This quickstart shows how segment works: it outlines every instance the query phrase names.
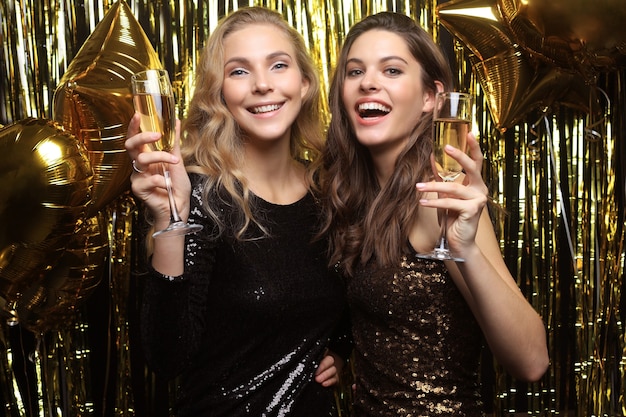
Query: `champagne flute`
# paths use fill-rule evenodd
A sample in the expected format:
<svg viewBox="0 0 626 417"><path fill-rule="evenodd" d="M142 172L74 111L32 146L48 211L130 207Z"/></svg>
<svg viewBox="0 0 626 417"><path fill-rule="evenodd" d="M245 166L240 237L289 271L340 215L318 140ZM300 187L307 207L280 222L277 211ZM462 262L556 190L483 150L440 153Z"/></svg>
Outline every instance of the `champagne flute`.
<svg viewBox="0 0 626 417"><path fill-rule="evenodd" d="M176 121L174 96L167 71L160 69L150 69L132 75L131 80L134 108L141 115L140 122L140 129L145 132L161 132L161 138L149 146L154 151L171 151L174 145L175 137L175 125ZM196 232L202 229L202 225L185 223L180 217L173 194L171 177L167 164L163 163L161 166L165 180L170 208L170 223L167 228L155 232L152 237L178 236Z"/></svg>
<svg viewBox="0 0 626 417"><path fill-rule="evenodd" d="M436 94L433 116L433 152L437 173L445 183L453 181L462 173L462 166L454 159L444 152L445 145L450 145L465 151L472 114L472 96L466 93L454 92L441 92ZM446 237L447 221L447 209L443 211L441 226L441 233L438 245L431 252L424 254L418 254L418 257L423 258L441 260L453 260L461 263L464 259L454 256L449 249Z"/></svg>

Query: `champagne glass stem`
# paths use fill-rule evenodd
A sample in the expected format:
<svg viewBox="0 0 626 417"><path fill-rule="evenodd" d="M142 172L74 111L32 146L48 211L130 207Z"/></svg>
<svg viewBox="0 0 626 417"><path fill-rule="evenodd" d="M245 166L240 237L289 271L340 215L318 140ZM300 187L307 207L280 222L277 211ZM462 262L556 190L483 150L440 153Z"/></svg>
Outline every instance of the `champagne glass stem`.
<svg viewBox="0 0 626 417"><path fill-rule="evenodd" d="M175 199L173 194L171 177L170 172L165 163L162 163L161 165L164 177L169 201L171 217L171 222L180 222L181 220L178 211Z"/></svg>
<svg viewBox="0 0 626 417"><path fill-rule="evenodd" d="M439 249L443 251L447 251L448 249L447 238L447 222L448 210L444 209L442 214L441 225L441 232L440 236Z"/></svg>
<svg viewBox="0 0 626 417"><path fill-rule="evenodd" d="M447 237L447 233L448 209L442 209L437 210L441 212L440 225L441 229L437 244L431 252L427 253L422 253L416 254L420 258L442 260L452 260L456 262L463 262L464 258L459 258L450 252ZM444 182L450 180L443 179Z"/></svg>

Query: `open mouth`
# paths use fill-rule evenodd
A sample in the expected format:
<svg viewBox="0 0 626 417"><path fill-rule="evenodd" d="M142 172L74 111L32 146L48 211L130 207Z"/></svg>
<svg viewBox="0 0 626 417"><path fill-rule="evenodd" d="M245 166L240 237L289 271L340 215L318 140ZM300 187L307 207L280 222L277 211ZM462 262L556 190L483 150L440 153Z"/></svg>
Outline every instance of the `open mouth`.
<svg viewBox="0 0 626 417"><path fill-rule="evenodd" d="M368 102L366 103L359 104L357 109L358 113L361 118L370 118L381 117L387 115L392 109L380 103L376 102Z"/></svg>
<svg viewBox="0 0 626 417"><path fill-rule="evenodd" d="M251 113L256 114L261 114L270 112L275 111L281 108L283 104L272 104L270 105L266 105L254 107L248 109Z"/></svg>

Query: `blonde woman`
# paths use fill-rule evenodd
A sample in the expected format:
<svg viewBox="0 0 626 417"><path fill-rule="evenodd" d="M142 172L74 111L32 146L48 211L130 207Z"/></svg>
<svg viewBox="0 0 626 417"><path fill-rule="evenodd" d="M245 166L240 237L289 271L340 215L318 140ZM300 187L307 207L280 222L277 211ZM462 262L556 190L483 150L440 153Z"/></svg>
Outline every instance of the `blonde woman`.
<svg viewBox="0 0 626 417"><path fill-rule="evenodd" d="M147 151L147 144L159 135L138 132L138 118L132 118L126 148L138 171L131 176L133 194L147 207L154 227L160 229L170 221L164 181L157 168L162 161L170 164L178 206L184 220L205 226L201 232L183 237L157 238L151 242L150 272L145 281L142 316L142 338L147 360L154 370L169 378L180 376L177 409L178 416L271 416L316 417L336 415L333 387L349 349L349 330L342 319L346 308L343 282L327 268L326 240L314 238L319 230L319 211L315 182L316 164L302 160L303 154L314 161L323 145L319 112L319 84L316 71L299 34L275 12L259 7L241 9L224 18L207 42L197 74L195 90L183 128L185 146L170 153Z"/></svg>

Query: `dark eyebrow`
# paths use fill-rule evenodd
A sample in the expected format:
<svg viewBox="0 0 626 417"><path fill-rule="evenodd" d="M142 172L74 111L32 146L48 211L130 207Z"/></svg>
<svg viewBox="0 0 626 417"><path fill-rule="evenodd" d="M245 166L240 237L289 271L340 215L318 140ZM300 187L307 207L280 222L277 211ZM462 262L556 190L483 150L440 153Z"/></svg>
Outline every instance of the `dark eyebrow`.
<svg viewBox="0 0 626 417"><path fill-rule="evenodd" d="M383 63L394 60L399 60L405 63L405 65L409 63L403 58L399 56L386 56L381 59L380 62L384 62ZM362 64L363 62L361 59L357 58L351 58L347 60L346 64L353 63Z"/></svg>

